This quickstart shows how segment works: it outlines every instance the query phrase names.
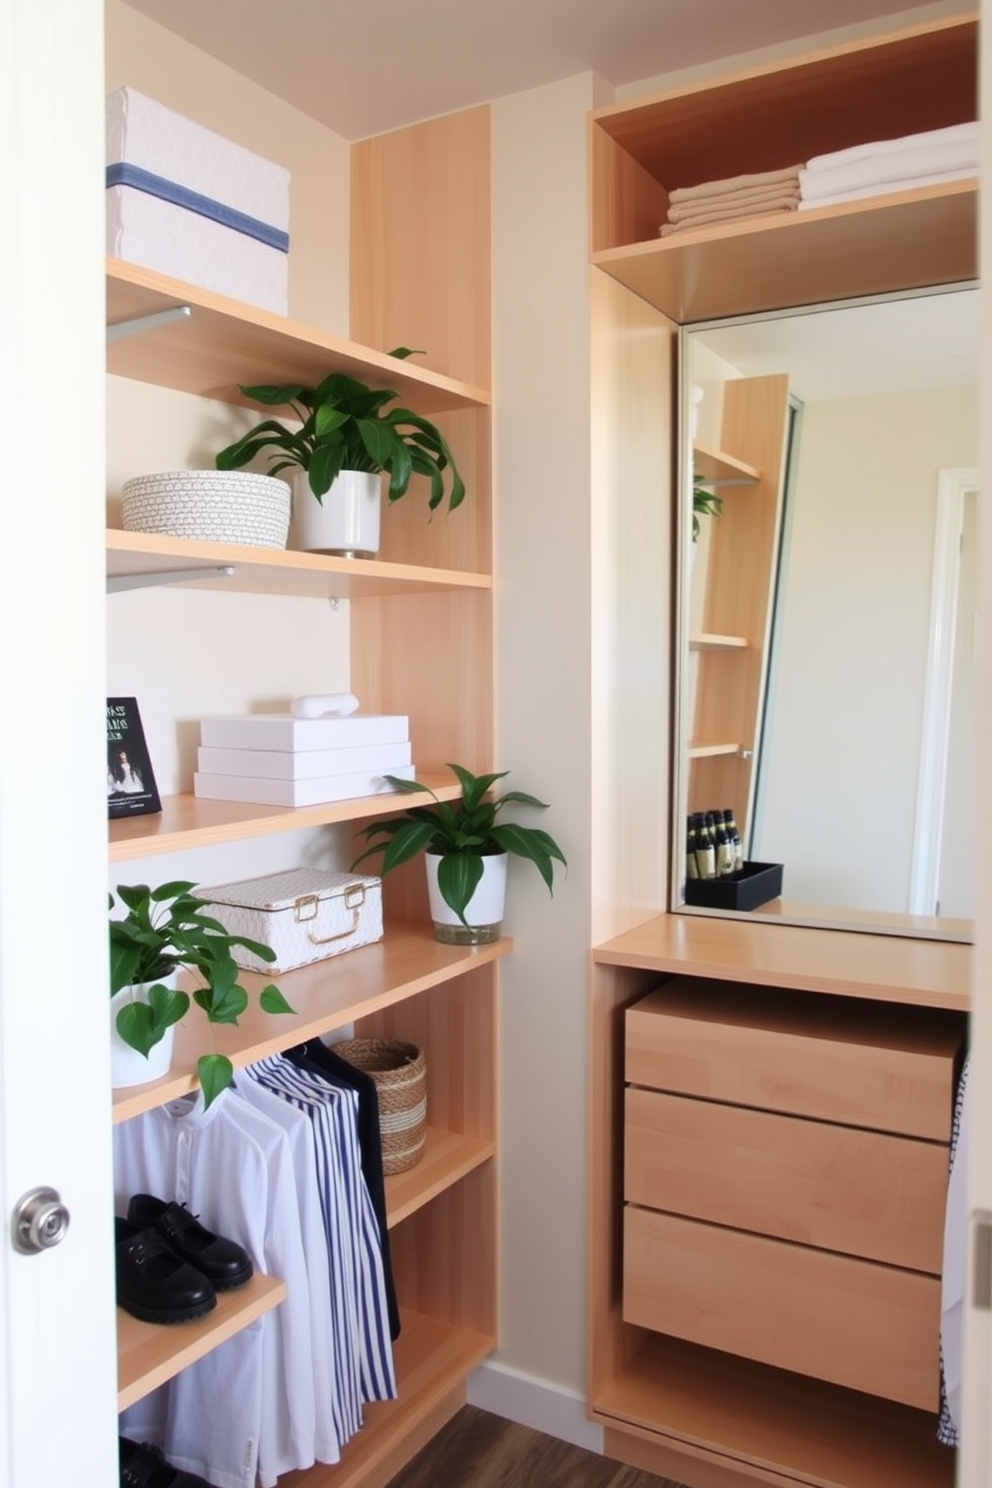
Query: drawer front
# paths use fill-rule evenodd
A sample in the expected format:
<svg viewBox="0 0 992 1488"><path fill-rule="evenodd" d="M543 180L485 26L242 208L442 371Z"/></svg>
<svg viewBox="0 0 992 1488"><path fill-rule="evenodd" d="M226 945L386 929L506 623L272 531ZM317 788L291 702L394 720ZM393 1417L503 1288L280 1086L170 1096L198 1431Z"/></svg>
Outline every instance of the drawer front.
<svg viewBox="0 0 992 1488"><path fill-rule="evenodd" d="M626 1014L626 1080L639 1086L941 1142L949 1143L955 1054L959 1037L956 1024L905 1015L919 1011L869 1006L852 1010L844 999L811 1001L802 995L777 994L729 989L693 979L680 979L635 1004Z"/></svg>
<svg viewBox="0 0 992 1488"><path fill-rule="evenodd" d="M630 1088L625 1093L624 1198L635 1204L938 1275L942 1270L943 1220L950 1150L943 1145Z"/></svg>
<svg viewBox="0 0 992 1488"><path fill-rule="evenodd" d="M624 1215L623 1316L628 1323L932 1412L939 1408L939 1357L940 1284L939 1279L626 1205Z"/></svg>

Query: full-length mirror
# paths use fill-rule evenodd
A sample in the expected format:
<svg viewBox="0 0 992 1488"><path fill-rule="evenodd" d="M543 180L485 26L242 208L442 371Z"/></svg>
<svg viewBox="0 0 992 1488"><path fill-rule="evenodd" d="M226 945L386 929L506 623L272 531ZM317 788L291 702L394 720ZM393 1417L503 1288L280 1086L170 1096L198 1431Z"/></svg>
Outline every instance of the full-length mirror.
<svg viewBox="0 0 992 1488"><path fill-rule="evenodd" d="M680 353L682 529L680 539L676 832L673 847L673 909L970 940L975 856L973 782L978 478L977 289L970 287L695 326L682 332ZM732 811L744 867L712 880L704 816Z"/></svg>

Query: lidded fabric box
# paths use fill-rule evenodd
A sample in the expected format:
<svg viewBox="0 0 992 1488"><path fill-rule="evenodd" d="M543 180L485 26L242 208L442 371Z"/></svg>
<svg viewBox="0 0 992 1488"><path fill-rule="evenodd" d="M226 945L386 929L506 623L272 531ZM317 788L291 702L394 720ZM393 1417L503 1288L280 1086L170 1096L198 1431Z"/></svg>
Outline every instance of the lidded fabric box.
<svg viewBox="0 0 992 1488"><path fill-rule="evenodd" d="M152 100L127 85L110 94L106 100L107 166L107 254L282 315L288 314L289 171Z"/></svg>
<svg viewBox="0 0 992 1488"><path fill-rule="evenodd" d="M268 963L241 946L231 949L235 962L245 970L274 973L291 970L382 939L383 934L381 878L341 872L301 868L226 884L196 887L195 894L211 903L211 912L230 934L242 935L269 946L276 952L276 961Z"/></svg>

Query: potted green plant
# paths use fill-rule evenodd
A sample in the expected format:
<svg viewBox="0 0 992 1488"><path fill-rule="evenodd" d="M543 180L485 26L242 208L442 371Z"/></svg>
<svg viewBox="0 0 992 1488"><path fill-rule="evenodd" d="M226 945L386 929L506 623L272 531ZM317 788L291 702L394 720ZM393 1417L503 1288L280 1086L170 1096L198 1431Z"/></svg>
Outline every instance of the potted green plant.
<svg viewBox="0 0 992 1488"><path fill-rule="evenodd" d="M510 854L532 862L552 894L555 861L568 868L560 847L546 831L498 819L506 807L513 804L546 810L548 804L515 789L498 797L491 794L492 787L510 773L506 771L475 775L463 766L449 764L462 789L460 801L442 802L431 789L419 783L386 776L393 789L410 794L423 792L433 797L434 805L410 806L400 816L377 820L362 829L368 844L352 867L374 854L382 853L381 874L385 874L424 851L436 938L449 943L484 943L498 938L502 922L507 860Z"/></svg>
<svg viewBox="0 0 992 1488"><path fill-rule="evenodd" d="M145 1082L168 1070L174 1026L189 1010L191 996L176 987L179 970L193 971L201 983L191 995L211 1024L236 1024L249 1003L248 993L238 984L239 970L231 954L232 946L245 947L267 962L276 959L272 948L227 932L220 922L204 913L208 902L194 896L191 882L173 881L153 889L146 885L117 885L117 894L127 913L109 920L112 1032L120 1041L114 1073L114 1087ZM230 1060L214 1051L199 1057L196 1069L207 1107L234 1076ZM258 1003L267 1014L293 1012L277 986L270 984L261 990ZM127 1057L131 1050L146 1060L145 1066ZM108 906L113 912L116 901L111 893Z"/></svg>
<svg viewBox="0 0 992 1488"><path fill-rule="evenodd" d="M371 557L378 549L380 474L388 474L388 498L392 503L404 496L415 473L430 480L429 510L437 510L448 492L448 511L456 509L465 497L465 486L445 438L432 422L397 404L396 391L375 389L343 373L331 373L314 387L261 385L240 387L241 393L266 407L286 407L300 424L291 428L273 418L262 421L216 455L217 469L233 471L269 450L270 475L297 466L295 514L298 544L305 550ZM389 354L402 359L414 353L402 346ZM370 532L359 525L363 517L370 518Z"/></svg>
<svg viewBox="0 0 992 1488"><path fill-rule="evenodd" d="M723 498L707 488L707 482L704 476L698 473L693 475L693 497L692 540L695 544L699 539L701 532L700 515L722 517Z"/></svg>

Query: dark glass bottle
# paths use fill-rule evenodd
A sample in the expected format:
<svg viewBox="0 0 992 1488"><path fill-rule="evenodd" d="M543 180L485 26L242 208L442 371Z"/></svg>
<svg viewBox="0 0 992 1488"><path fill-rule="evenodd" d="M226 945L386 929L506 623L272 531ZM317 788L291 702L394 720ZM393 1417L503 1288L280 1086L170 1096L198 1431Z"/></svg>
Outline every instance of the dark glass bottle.
<svg viewBox="0 0 992 1488"><path fill-rule="evenodd" d="M722 811L716 811L709 814L708 821L712 831L716 850L716 871L718 877L727 877L734 872L734 861L733 844L725 829Z"/></svg>
<svg viewBox="0 0 992 1488"><path fill-rule="evenodd" d="M735 820L733 808L724 808L723 813L724 827L731 841L734 861L734 872L740 872L743 866L743 848L741 836Z"/></svg>
<svg viewBox="0 0 992 1488"><path fill-rule="evenodd" d="M694 816L690 815L687 819L686 844L685 854L686 860L686 879L694 880L698 879L699 874L696 856L697 838Z"/></svg>
<svg viewBox="0 0 992 1488"><path fill-rule="evenodd" d="M716 878L717 874L715 842L709 830L705 815L697 813L695 818L697 839L696 858L699 878L710 880Z"/></svg>

